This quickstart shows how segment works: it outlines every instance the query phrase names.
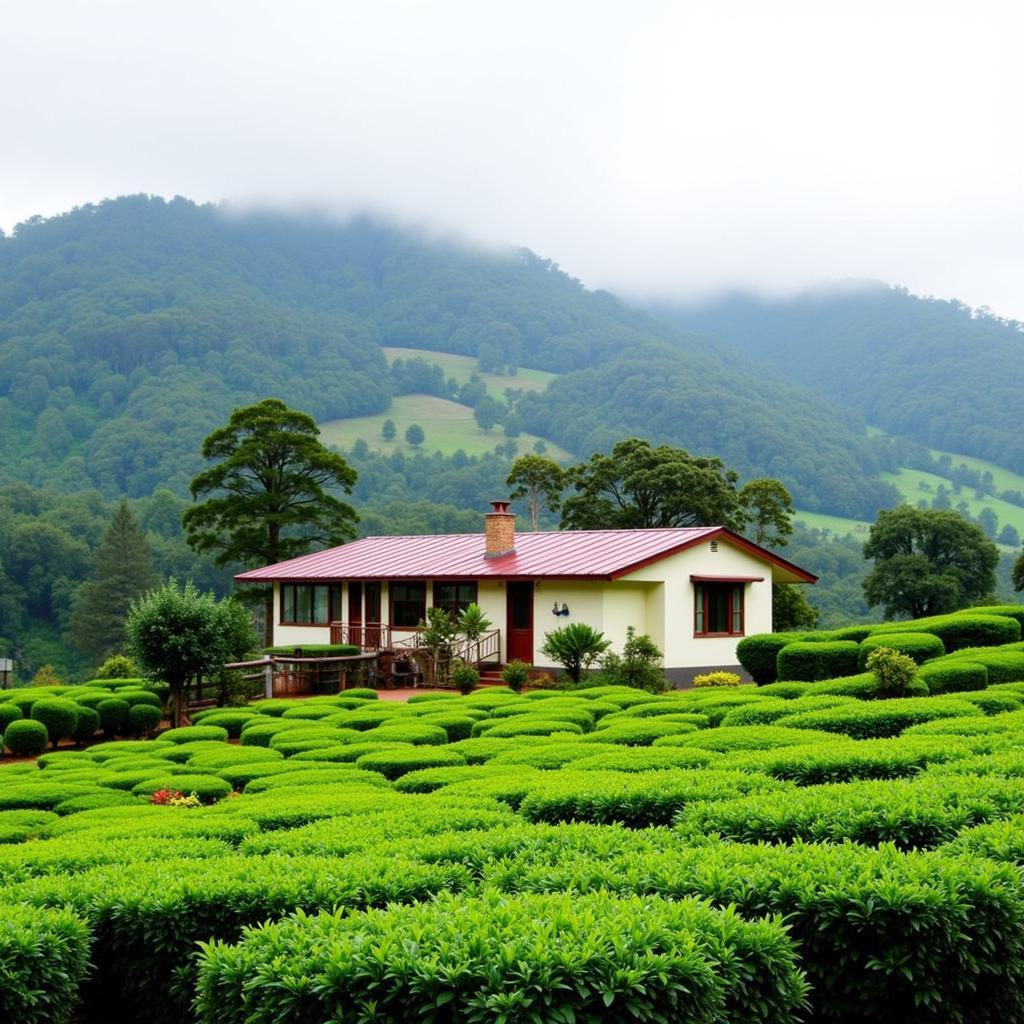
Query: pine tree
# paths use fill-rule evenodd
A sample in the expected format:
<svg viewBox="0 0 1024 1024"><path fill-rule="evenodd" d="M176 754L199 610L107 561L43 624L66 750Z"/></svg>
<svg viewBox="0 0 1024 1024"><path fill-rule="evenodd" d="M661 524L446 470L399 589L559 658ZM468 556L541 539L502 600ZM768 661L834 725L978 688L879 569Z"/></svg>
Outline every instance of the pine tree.
<svg viewBox="0 0 1024 1024"><path fill-rule="evenodd" d="M153 564L150 548L126 501L122 500L115 509L109 526L95 552L92 577L80 586L76 595L70 626L69 639L75 647L94 658L97 664L110 654L121 651L125 642L124 621L130 603L142 594L156 587L160 583Z"/></svg>

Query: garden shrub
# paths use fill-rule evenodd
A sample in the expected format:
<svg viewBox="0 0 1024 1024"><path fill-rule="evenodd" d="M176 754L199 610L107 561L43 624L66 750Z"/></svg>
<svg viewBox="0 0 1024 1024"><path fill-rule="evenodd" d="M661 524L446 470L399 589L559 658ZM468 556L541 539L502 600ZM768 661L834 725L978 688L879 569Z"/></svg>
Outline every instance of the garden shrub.
<svg viewBox="0 0 1024 1024"><path fill-rule="evenodd" d="M741 679L738 674L726 671L717 671L709 673L697 675L693 677L693 686L697 688L708 687L736 687L740 685Z"/></svg>
<svg viewBox="0 0 1024 1024"><path fill-rule="evenodd" d="M548 771L557 770L571 763L583 760L591 760L601 755L624 751L624 747L614 744L581 744L577 736L567 736L562 738L548 739L544 742L522 747L518 745L499 753L486 763L491 766L522 765Z"/></svg>
<svg viewBox="0 0 1024 1024"><path fill-rule="evenodd" d="M321 704L309 703L295 706L285 711L281 717L285 720L297 719L304 720L316 720L325 718L338 713L337 707L330 704Z"/></svg>
<svg viewBox="0 0 1024 1024"><path fill-rule="evenodd" d="M31 717L45 725L51 744L56 747L61 739L72 738L78 723L79 709L74 701L59 697L39 699L32 705Z"/></svg>
<svg viewBox="0 0 1024 1024"><path fill-rule="evenodd" d="M144 704L136 704L129 708L126 730L131 736L150 736L159 726L162 720L162 712L160 708Z"/></svg>
<svg viewBox="0 0 1024 1024"><path fill-rule="evenodd" d="M310 750L295 754L289 759L289 763L297 762L306 764L310 762L331 763L355 762L364 754L387 750L408 749L413 745L398 741L384 742L368 740L367 742L343 744L336 746Z"/></svg>
<svg viewBox="0 0 1024 1024"><path fill-rule="evenodd" d="M379 694L376 689L365 687L353 687L343 691L343 697L365 700L379 700Z"/></svg>
<svg viewBox="0 0 1024 1024"><path fill-rule="evenodd" d="M528 736L545 736L562 733L584 734L584 728L576 722L563 719L549 719L540 714L536 716L530 715L519 716L492 724L488 722L476 723L473 728L474 733L480 725L490 725L482 735L495 739Z"/></svg>
<svg viewBox="0 0 1024 1024"><path fill-rule="evenodd" d="M610 752L606 751L586 757L573 759L572 766L574 771L596 771L640 772L684 768L703 768L720 762L717 752L712 750L661 745L657 744L649 747L613 747ZM490 763L512 763L508 755L501 755ZM592 749L591 744L582 748L588 751ZM537 763L536 767L545 767Z"/></svg>
<svg viewBox="0 0 1024 1024"><path fill-rule="evenodd" d="M854 706L842 706L826 710L798 713L779 719L777 724L793 729L809 729L840 733L859 739L893 737L912 725L943 718L966 717L982 713L978 709L962 701L945 697L937 698L899 698L883 701L861 702Z"/></svg>
<svg viewBox="0 0 1024 1024"><path fill-rule="evenodd" d="M475 667L458 660L452 665L450 675L452 685L463 695L468 695L476 688L480 680L480 673Z"/></svg>
<svg viewBox="0 0 1024 1024"><path fill-rule="evenodd" d="M476 719L453 712L448 714L442 713L422 716L421 720L427 724L444 729L447 735L448 742L453 742L470 737Z"/></svg>
<svg viewBox="0 0 1024 1024"><path fill-rule="evenodd" d="M654 742L656 747L668 746L700 749L723 752L758 750L834 741L834 737L825 732L783 727L775 725L732 727L725 726L688 735L664 737Z"/></svg>
<svg viewBox="0 0 1024 1024"><path fill-rule="evenodd" d="M371 737L376 742L397 742L424 745L442 745L448 743L448 735L445 729L439 725L435 725L419 720L383 724L372 732Z"/></svg>
<svg viewBox="0 0 1024 1024"><path fill-rule="evenodd" d="M21 710L17 705L9 701L0 702L0 734L4 731L10 723L23 717Z"/></svg>
<svg viewBox="0 0 1024 1024"><path fill-rule="evenodd" d="M128 702L130 706L135 706L143 704L154 707L162 711L164 703L157 694L150 690L134 689L122 688L117 691L117 697Z"/></svg>
<svg viewBox="0 0 1024 1024"><path fill-rule="evenodd" d="M101 726L106 736L111 737L125 732L131 707L127 702L115 697L99 702L96 709L100 717Z"/></svg>
<svg viewBox="0 0 1024 1024"><path fill-rule="evenodd" d="M938 694L955 691L982 690L988 685L988 670L984 665L964 659L944 659L921 666L917 677L927 685L931 693Z"/></svg>
<svg viewBox="0 0 1024 1024"><path fill-rule="evenodd" d="M340 783L346 788L354 786L368 786L390 789L390 783L381 774L357 768L356 764L348 763L264 776L253 780L246 786L245 793L249 795L271 792L287 788L290 789L313 786L337 788Z"/></svg>
<svg viewBox="0 0 1024 1024"><path fill-rule="evenodd" d="M432 793L449 785L461 782L470 782L491 776L507 773L509 769L505 767L477 766L464 764L458 765L414 770L400 776L394 781L394 788L397 792L420 794Z"/></svg>
<svg viewBox="0 0 1024 1024"><path fill-rule="evenodd" d="M429 768L448 767L465 765L466 761L462 756L450 750L437 750L430 748L415 747L407 749L395 749L363 754L355 763L357 767L365 771L377 772L391 781L409 772Z"/></svg>
<svg viewBox="0 0 1024 1024"><path fill-rule="evenodd" d="M752 792L758 793L787 788L788 784L766 777L723 770L703 769L654 771L641 773L591 771L578 773L557 772L544 774L527 786L518 810L527 821L552 823L578 821L600 824L620 823L631 828L644 828L670 824L681 810L691 803L722 800Z"/></svg>
<svg viewBox="0 0 1024 1024"><path fill-rule="evenodd" d="M762 695L776 697L787 700L795 699L805 694L811 684L802 682L787 681L785 682L777 682L761 686L759 691Z"/></svg>
<svg viewBox="0 0 1024 1024"><path fill-rule="evenodd" d="M39 810L6 810L0 812L0 844L10 844L23 842L30 838L34 837L53 821L57 821L58 815L51 811Z"/></svg>
<svg viewBox="0 0 1024 1024"><path fill-rule="evenodd" d="M61 816L75 814L88 810L102 808L132 805L138 805L139 799L124 791L113 789L82 796L72 797L57 804L53 808L54 812Z"/></svg>
<svg viewBox="0 0 1024 1024"><path fill-rule="evenodd" d="M879 646L871 650L866 659L867 670L877 679L879 697L884 700L907 695L917 673L917 663L909 656L886 646Z"/></svg>
<svg viewBox="0 0 1024 1024"><path fill-rule="evenodd" d="M42 909L17 905L4 907L0 922L0 1019L16 1024L66 1024L76 1018L80 996L78 991L89 969L90 933L86 924L71 912L61 909Z"/></svg>
<svg viewBox="0 0 1024 1024"><path fill-rule="evenodd" d="M930 853L901 853L892 848L796 844L787 848L717 843L686 849L598 856L544 857L533 869L522 854L509 871L501 864L501 880L507 887L584 893L599 889L679 898L701 896L748 916L775 913L784 915L810 981L810 1019L831 1024L959 1021L963 1024L984 1024L1021 1017L1024 974L1024 903L1015 870L1007 865Z"/></svg>
<svg viewBox="0 0 1024 1024"><path fill-rule="evenodd" d="M852 675L858 671L859 645L852 641L829 641L825 642L797 642L788 644L778 652L777 665L777 675L779 680L817 681Z"/></svg>
<svg viewBox="0 0 1024 1024"><path fill-rule="evenodd" d="M1024 628L1024 604L1008 604L1004 605L982 606L964 609L963 614L973 615L998 616L1006 616L1014 619Z"/></svg>
<svg viewBox="0 0 1024 1024"><path fill-rule="evenodd" d="M221 750L212 749L195 753L190 756L186 763L189 770L206 771L216 771L223 767L247 764L281 763L285 756L278 750L260 747L244 747L226 744Z"/></svg>
<svg viewBox="0 0 1024 1024"><path fill-rule="evenodd" d="M714 832L726 839L747 843L791 843L798 839L810 842L856 842L868 845L891 843L904 850L931 848L948 841L964 828L1018 813L1024 793L1024 779L924 774L912 779L870 780L814 786L771 794L771 799L743 797L712 801L686 808L679 817L678 830L683 837L697 837Z"/></svg>
<svg viewBox="0 0 1024 1024"><path fill-rule="evenodd" d="M973 614L958 612L949 614L897 623L885 623L873 628L871 634L874 638L887 633L925 632L933 634L941 639L947 652L951 653L963 648L1001 645L1021 641L1021 623L1013 618L995 615Z"/></svg>
<svg viewBox="0 0 1024 1024"><path fill-rule="evenodd" d="M580 742L603 744L611 743L628 746L649 746L661 737L672 736L680 736L698 731L698 726L688 721L670 721L664 716L656 718L611 721L605 725L603 720L595 731L582 738ZM487 735L495 735L492 731Z"/></svg>
<svg viewBox="0 0 1024 1024"><path fill-rule="evenodd" d="M336 740L328 735L308 735L304 737L298 733L286 733L273 738L271 742L271 749L280 753L287 758L303 753L331 748L337 745Z"/></svg>
<svg viewBox="0 0 1024 1024"><path fill-rule="evenodd" d="M849 696L838 696L822 695L803 697L792 700L777 698L767 698L761 701L744 705L732 710L721 719L720 726L731 727L753 725L771 725L784 716L814 710L821 710L854 704L856 699Z"/></svg>
<svg viewBox="0 0 1024 1024"><path fill-rule="evenodd" d="M214 739L195 739L172 744L156 752L152 756L160 760L182 764L186 762L196 753L208 751L218 751L226 749L225 741Z"/></svg>
<svg viewBox="0 0 1024 1024"><path fill-rule="evenodd" d="M1000 694L990 690L961 693L957 692L950 692L947 696L952 699L957 699L976 707L988 716L1007 713L1020 710L1024 701L1024 695L1006 693Z"/></svg>
<svg viewBox="0 0 1024 1024"><path fill-rule="evenodd" d="M513 739L497 737L481 736L453 743L450 748L461 754L469 764L482 764L507 751L520 750L529 745L540 745L552 742L548 736L521 736Z"/></svg>
<svg viewBox="0 0 1024 1024"><path fill-rule="evenodd" d="M213 774L229 783L232 789L239 791L246 789L249 783L255 779L308 770L317 766L306 762L297 761L294 757L277 761L243 761L210 769Z"/></svg>
<svg viewBox="0 0 1024 1024"><path fill-rule="evenodd" d="M303 728L304 722L292 719L288 720L277 718L269 718L265 721L251 720L243 725L240 737L240 744L244 746L269 746L271 738L284 731Z"/></svg>
<svg viewBox="0 0 1024 1024"><path fill-rule="evenodd" d="M871 671L854 675L810 684L805 692L806 697L831 696L853 697L861 701L872 701L882 699L883 694L876 676ZM907 685L906 696L927 696L930 691L927 683L922 680L919 675Z"/></svg>
<svg viewBox="0 0 1024 1024"><path fill-rule="evenodd" d="M204 950L196 1010L201 1024L235 1024L290 1019L344 1019L364 1024L438 1019L437 1007L457 1006L459 1020L588 1021L615 1019L643 1022L727 1020L739 1024L768 1020L780 1024L797 1020L807 990L781 920L745 921L732 911L716 911L700 903L613 897L603 894L572 898L563 894L511 896L489 893L460 900L444 893L430 903L351 915L299 916L269 928L249 930L237 947L217 943ZM291 993L302 991L300 1009Z"/></svg>
<svg viewBox="0 0 1024 1024"><path fill-rule="evenodd" d="M501 674L502 681L514 692L519 693L528 681L532 666L525 662L512 659L506 664Z"/></svg>
<svg viewBox="0 0 1024 1024"><path fill-rule="evenodd" d="M209 725L200 725L196 726L187 726L169 729L162 733L160 739L177 745L197 741L218 741L223 742L228 739L228 731L221 727Z"/></svg>
<svg viewBox="0 0 1024 1024"><path fill-rule="evenodd" d="M92 747L84 753L95 761L104 761L115 757L119 758L138 754L149 757L154 756L158 753L172 748L173 744L160 740L123 740L106 742Z"/></svg>
<svg viewBox="0 0 1024 1024"><path fill-rule="evenodd" d="M30 757L40 754L45 748L49 740L48 733L46 727L42 722L32 719L20 719L12 722L5 730L3 738L4 744L15 756Z"/></svg>
<svg viewBox="0 0 1024 1024"><path fill-rule="evenodd" d="M870 636L861 642L859 651L858 670L862 672L867 668L866 662L869 654L878 647L890 648L911 657L919 666L930 659L943 656L946 652L941 639L933 634L925 633L892 633Z"/></svg>
<svg viewBox="0 0 1024 1024"><path fill-rule="evenodd" d="M758 685L774 683L777 679L777 655L788 644L804 640L809 634L801 632L781 632L779 633L755 634L745 637L738 642L736 650L737 659Z"/></svg>
<svg viewBox="0 0 1024 1024"><path fill-rule="evenodd" d="M80 744L92 739L100 728L100 717L97 711L90 708L79 706L77 713L77 719L72 738Z"/></svg>
<svg viewBox="0 0 1024 1024"><path fill-rule="evenodd" d="M938 665L954 664L961 659L986 666L989 684L1012 682L1024 680L1024 644L1016 644L1005 647L989 648L965 648L934 663Z"/></svg>
<svg viewBox="0 0 1024 1024"><path fill-rule="evenodd" d="M667 700L640 704L621 710L616 710L600 717L607 722L661 717L672 715L672 720L679 721L686 720L700 728L707 728L712 723L709 716L693 710L693 702ZM588 703L588 711L593 705L601 702L592 701Z"/></svg>

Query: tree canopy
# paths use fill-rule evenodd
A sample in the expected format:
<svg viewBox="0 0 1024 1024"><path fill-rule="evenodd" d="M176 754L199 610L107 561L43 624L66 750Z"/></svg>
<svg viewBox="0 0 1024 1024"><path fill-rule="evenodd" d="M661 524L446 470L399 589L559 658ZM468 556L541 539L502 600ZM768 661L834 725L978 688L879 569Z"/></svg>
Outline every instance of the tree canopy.
<svg viewBox="0 0 1024 1024"><path fill-rule="evenodd" d="M302 554L317 546L337 545L355 536L356 511L331 491L350 493L357 475L341 455L327 449L320 441L317 425L311 416L288 408L280 399L267 399L233 412L227 425L211 433L203 443L203 457L215 463L192 480L191 491L194 499L210 496L184 513L183 521L188 541L197 551L215 551L218 564L253 566L277 562ZM269 637L272 618L268 595L267 628Z"/></svg>
<svg viewBox="0 0 1024 1024"><path fill-rule="evenodd" d="M530 453L519 456L512 464L506 483L511 488L510 495L511 499L526 498L532 531L538 530L540 513L543 508L554 513L558 510L564 485L564 472L557 462L542 455Z"/></svg>
<svg viewBox="0 0 1024 1024"><path fill-rule="evenodd" d="M967 522L956 511L939 509L919 509L904 505L893 510L881 510L864 546L864 557L875 561L864 582L864 593L870 606L882 605L885 619L904 617L914 618L949 612L983 601L994 592L996 584L995 569L999 561L998 549L975 524Z"/></svg>
<svg viewBox="0 0 1024 1024"><path fill-rule="evenodd" d="M755 543L763 546L778 547L785 546L793 531L792 521L794 510L789 492L777 479L759 478L744 484L739 493L739 501L746 510Z"/></svg>
<svg viewBox="0 0 1024 1024"><path fill-rule="evenodd" d="M693 457L684 450L665 445L653 446L646 440L632 438L616 443L610 454L596 453L586 462L570 468L565 474L566 484L578 492L562 502L562 529L594 529L676 527L700 525L720 525L739 530L744 526L745 516L736 487L738 476L717 458Z"/></svg>

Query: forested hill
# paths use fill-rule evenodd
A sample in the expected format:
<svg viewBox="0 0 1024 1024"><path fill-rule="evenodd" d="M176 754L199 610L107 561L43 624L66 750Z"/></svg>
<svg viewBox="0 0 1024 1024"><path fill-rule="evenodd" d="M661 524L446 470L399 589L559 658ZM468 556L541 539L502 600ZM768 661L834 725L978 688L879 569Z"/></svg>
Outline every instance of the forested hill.
<svg viewBox="0 0 1024 1024"><path fill-rule="evenodd" d="M788 300L771 301L737 294L696 308L660 307L654 313L686 329L713 333L757 360L767 362L793 382L810 387L854 409L869 422L930 446L984 458L1024 473L1024 436L1019 427L1019 402L1024 389L1024 325L971 309L960 302L918 298L901 289L874 283L832 290L818 289Z"/></svg>
<svg viewBox="0 0 1024 1024"><path fill-rule="evenodd" d="M552 263L526 252L495 254L434 242L362 219L344 225L273 215L230 216L183 199L128 197L23 224L0 244L0 470L4 478L70 490L95 487L107 495L143 496L164 485L182 495L197 468L199 441L236 406L273 394L323 420L383 412L395 388L380 346L393 345L468 354L560 373L548 393L522 399L524 425L582 456L632 433L721 457L744 476L781 476L802 507L870 518L896 496L875 478L888 454L866 438L861 418L708 340L627 308L606 292L590 292Z"/></svg>

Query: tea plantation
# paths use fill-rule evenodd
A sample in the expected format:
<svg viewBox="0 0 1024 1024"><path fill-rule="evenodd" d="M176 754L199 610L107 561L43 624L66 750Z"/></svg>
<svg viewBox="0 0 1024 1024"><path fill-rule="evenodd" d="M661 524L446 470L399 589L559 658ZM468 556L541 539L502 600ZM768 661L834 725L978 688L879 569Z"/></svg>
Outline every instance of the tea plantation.
<svg viewBox="0 0 1024 1024"><path fill-rule="evenodd" d="M1024 655L1017 606L828 634L749 637L741 655L762 686L702 688L660 695L614 686L516 693L492 687L464 697L424 693L405 703L382 701L370 690L198 713L195 725L147 739L161 695L136 680L0 693L0 725L9 752L29 753L59 736L137 735L0 763L0 1019L26 1024L117 1021L217 1024L305 1024L309 1022L796 1022L1010 1022L1024 1020ZM908 695L883 699L865 660L881 635L921 664Z"/></svg>

